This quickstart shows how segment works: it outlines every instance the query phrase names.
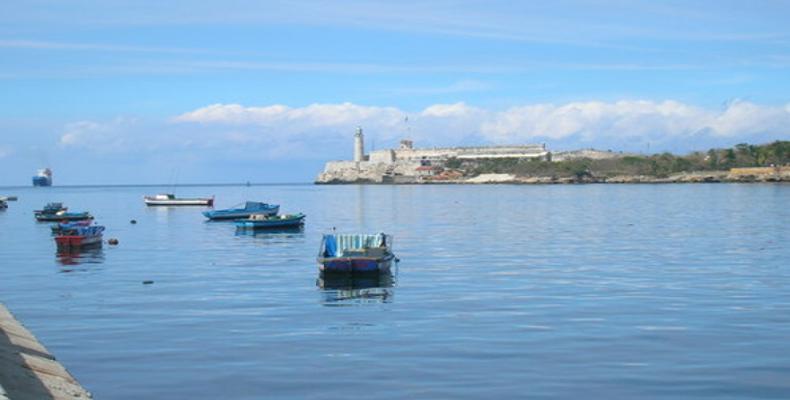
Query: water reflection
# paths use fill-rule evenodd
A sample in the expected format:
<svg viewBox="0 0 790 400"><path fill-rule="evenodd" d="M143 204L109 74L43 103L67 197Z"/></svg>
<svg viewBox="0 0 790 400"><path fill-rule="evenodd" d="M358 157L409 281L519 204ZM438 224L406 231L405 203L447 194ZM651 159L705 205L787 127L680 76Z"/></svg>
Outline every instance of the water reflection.
<svg viewBox="0 0 790 400"><path fill-rule="evenodd" d="M304 237L304 226L300 226L294 227L268 229L258 229L236 228L236 236L247 236L266 239L281 238Z"/></svg>
<svg viewBox="0 0 790 400"><path fill-rule="evenodd" d="M321 272L315 284L321 289L323 305L348 305L370 303L392 303L394 296L394 285L397 277L390 272L365 274L333 273Z"/></svg>
<svg viewBox="0 0 790 400"><path fill-rule="evenodd" d="M95 247L91 248L71 249L58 250L56 255L58 263L64 266L75 266L83 264L100 264L104 262L104 253L102 247ZM71 272L78 269L64 269L63 272Z"/></svg>

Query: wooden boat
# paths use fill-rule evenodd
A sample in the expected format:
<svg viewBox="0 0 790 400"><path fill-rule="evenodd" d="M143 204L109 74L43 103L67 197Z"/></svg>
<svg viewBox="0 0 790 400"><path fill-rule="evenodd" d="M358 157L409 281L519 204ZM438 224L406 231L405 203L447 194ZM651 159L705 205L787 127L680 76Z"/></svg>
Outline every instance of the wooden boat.
<svg viewBox="0 0 790 400"><path fill-rule="evenodd" d="M158 194L154 196L145 196L144 201L147 206L213 206L214 201L214 197L208 198L178 198L173 194Z"/></svg>
<svg viewBox="0 0 790 400"><path fill-rule="evenodd" d="M377 234L328 234L323 236L317 261L321 272L365 273L381 273L390 271L393 260L396 260L392 250L392 237L382 233Z"/></svg>
<svg viewBox="0 0 790 400"><path fill-rule="evenodd" d="M62 230L55 238L56 243L59 250L80 248L92 246L101 246L104 228L105 226L94 225L90 226L77 226Z"/></svg>
<svg viewBox="0 0 790 400"><path fill-rule="evenodd" d="M217 210L205 211L202 214L211 220L231 220L249 218L252 214L275 215L279 212L279 205L271 205L267 203L249 201L245 203L243 208L238 208Z"/></svg>
<svg viewBox="0 0 790 400"><path fill-rule="evenodd" d="M273 229L297 227L304 223L305 214L299 213L297 214L277 215L255 214L251 215L248 219L239 219L235 221L237 228L246 229Z"/></svg>
<svg viewBox="0 0 790 400"><path fill-rule="evenodd" d="M60 222L51 226L52 233L57 234L65 230L66 230L81 226L87 226L91 225L92 221L90 220L77 220L79 221L64 222Z"/></svg>
<svg viewBox="0 0 790 400"><path fill-rule="evenodd" d="M71 221L90 220L94 217L88 212L73 213L67 212L59 212L52 214L36 214L35 217L37 221L42 222L58 222Z"/></svg>

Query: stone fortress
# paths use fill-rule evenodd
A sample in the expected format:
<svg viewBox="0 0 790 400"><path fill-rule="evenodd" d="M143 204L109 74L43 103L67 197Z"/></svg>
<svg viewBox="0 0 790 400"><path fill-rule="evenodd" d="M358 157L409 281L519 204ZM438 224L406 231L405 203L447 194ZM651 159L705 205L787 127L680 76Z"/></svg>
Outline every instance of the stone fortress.
<svg viewBox="0 0 790 400"><path fill-rule="evenodd" d="M316 179L316 183L347 183L362 182L385 183L417 183L431 178L439 171L446 161L453 158L461 160L468 159L513 158L527 158L551 160L552 156L544 144L538 144L503 146L429 148L414 148L412 140L401 140L399 148L372 151L368 156L364 150L364 138L362 128L358 127L354 136L354 157L352 161L331 161L326 163L324 170Z"/></svg>

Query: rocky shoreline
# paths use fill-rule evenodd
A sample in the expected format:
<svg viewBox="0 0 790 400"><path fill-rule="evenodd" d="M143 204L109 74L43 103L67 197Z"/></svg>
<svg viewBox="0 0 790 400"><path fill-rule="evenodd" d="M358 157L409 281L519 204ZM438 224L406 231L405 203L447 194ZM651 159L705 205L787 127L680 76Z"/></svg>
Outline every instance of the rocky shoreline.
<svg viewBox="0 0 790 400"><path fill-rule="evenodd" d="M473 177L454 179L419 179L398 181L398 180L382 182L364 178L350 179L335 179L327 181L315 181L316 184L452 184L660 184L683 183L767 183L790 182L790 169L784 168L773 173L752 174L744 173L735 173L731 171L716 171L694 172L676 174L665 177L660 177L641 175L623 175L607 177L600 177L588 175L568 177L546 176L519 176L508 174L483 174Z"/></svg>

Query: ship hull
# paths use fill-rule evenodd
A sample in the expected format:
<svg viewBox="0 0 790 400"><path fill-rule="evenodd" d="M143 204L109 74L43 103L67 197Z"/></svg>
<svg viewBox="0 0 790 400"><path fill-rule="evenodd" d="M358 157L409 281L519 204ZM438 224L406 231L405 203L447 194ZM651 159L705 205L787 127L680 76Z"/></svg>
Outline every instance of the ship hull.
<svg viewBox="0 0 790 400"><path fill-rule="evenodd" d="M159 200L151 198L145 198L144 201L147 206L212 206L214 199L212 198L200 199L177 199Z"/></svg>
<svg viewBox="0 0 790 400"><path fill-rule="evenodd" d="M36 176L32 178L32 182L33 186L38 187L48 187L52 185L52 180L46 177Z"/></svg>

